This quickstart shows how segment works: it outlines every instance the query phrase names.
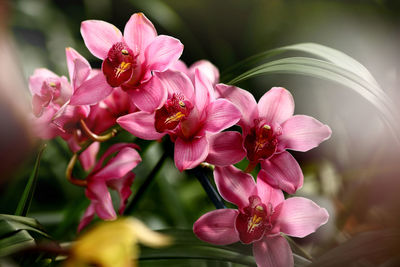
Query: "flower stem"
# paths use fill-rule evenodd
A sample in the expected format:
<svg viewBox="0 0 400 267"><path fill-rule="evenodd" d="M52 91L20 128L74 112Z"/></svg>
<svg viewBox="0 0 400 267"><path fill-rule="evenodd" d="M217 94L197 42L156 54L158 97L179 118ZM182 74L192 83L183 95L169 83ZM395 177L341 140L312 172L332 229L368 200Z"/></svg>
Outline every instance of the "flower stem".
<svg viewBox="0 0 400 267"><path fill-rule="evenodd" d="M132 212L143 195L147 190L154 180L155 177L165 161L168 156L168 152L164 152L159 160L155 166L145 179L144 183L142 184L135 195L127 206L124 212L124 214L128 214L132 213Z"/></svg>
<svg viewBox="0 0 400 267"><path fill-rule="evenodd" d="M91 140L99 142L104 142L110 139L116 135L117 131L116 129L112 129L109 133L102 135L98 135L92 132L88 127L84 121L84 120L81 119L80 121L80 125L82 130Z"/></svg>
<svg viewBox="0 0 400 267"><path fill-rule="evenodd" d="M292 248L293 252L298 254L298 255L302 256L307 259L311 261L313 260L312 256L305 250L300 246L290 237L285 235L286 236L284 236L289 243Z"/></svg>
<svg viewBox="0 0 400 267"><path fill-rule="evenodd" d="M85 187L87 186L87 181L85 180L75 179L77 178L72 177L72 171L77 160L79 154L75 153L70 160L67 167L65 174L68 181L75 185Z"/></svg>
<svg viewBox="0 0 400 267"><path fill-rule="evenodd" d="M106 140L110 139L116 135L121 129L119 126L115 126L110 129L104 132L102 136L112 136ZM81 144L80 145L81 149L75 153L79 155L84 151L94 142L96 141L91 138L88 140L87 140Z"/></svg>
<svg viewBox="0 0 400 267"><path fill-rule="evenodd" d="M226 207L223 201L218 193L212 185L208 178L204 172L203 167L199 166L189 171L188 172L194 175L199 181L201 185L202 185L208 196L211 200L217 209L222 209L226 208Z"/></svg>

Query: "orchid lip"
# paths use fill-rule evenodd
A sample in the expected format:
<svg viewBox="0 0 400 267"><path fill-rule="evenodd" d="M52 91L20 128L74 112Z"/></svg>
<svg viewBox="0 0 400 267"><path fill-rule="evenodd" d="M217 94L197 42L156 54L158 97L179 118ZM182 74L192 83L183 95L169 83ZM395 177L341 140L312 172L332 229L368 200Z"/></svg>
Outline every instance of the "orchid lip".
<svg viewBox="0 0 400 267"><path fill-rule="evenodd" d="M185 117L185 114L181 113L183 112L179 112L169 117L165 120L166 125L167 124L171 122L179 121L181 118Z"/></svg>
<svg viewBox="0 0 400 267"><path fill-rule="evenodd" d="M137 64L136 57L130 48L123 42L118 42L113 45L110 49L106 57L103 62L102 67L103 72L107 79L107 82L113 87L117 87L125 83L131 79L135 68Z"/></svg>
<svg viewBox="0 0 400 267"><path fill-rule="evenodd" d="M266 204L262 203L260 198L255 195L249 196L249 202L248 206L241 210L236 218L235 223L235 227L239 235L240 241L245 244L252 243L259 240L271 231L272 227L271 217L274 211L273 210L271 203Z"/></svg>
<svg viewBox="0 0 400 267"><path fill-rule="evenodd" d="M158 132L164 132L167 130L174 130L180 123L182 121L188 116L192 109L190 102L185 99L183 95L179 94L174 94L160 109L156 110L155 115L155 127Z"/></svg>
<svg viewBox="0 0 400 267"><path fill-rule="evenodd" d="M118 78L119 78L121 74L127 70L131 65L131 63L127 62L121 62L121 63L117 69L116 70L115 76Z"/></svg>

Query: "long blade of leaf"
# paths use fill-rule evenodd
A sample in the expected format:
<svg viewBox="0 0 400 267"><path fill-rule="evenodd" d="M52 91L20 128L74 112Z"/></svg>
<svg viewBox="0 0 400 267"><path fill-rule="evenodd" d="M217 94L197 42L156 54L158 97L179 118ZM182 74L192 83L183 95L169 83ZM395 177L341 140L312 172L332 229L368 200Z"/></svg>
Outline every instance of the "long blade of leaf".
<svg viewBox="0 0 400 267"><path fill-rule="evenodd" d="M229 82L230 84L234 84L256 76L268 74L280 73L297 74L309 76L331 81L345 86L353 90L369 101L371 103L379 110L382 117L399 141L400 139L399 133L400 133L397 123L398 114L392 102L383 91L376 90L376 88L354 73L346 70L341 67L328 62L311 58L293 57L273 61L263 64L243 73Z"/></svg>
<svg viewBox="0 0 400 267"><path fill-rule="evenodd" d="M248 266L257 266L252 255L252 247L244 245L239 243L225 246L215 246L204 242L197 239L191 230L163 230L161 232L170 236L174 239L173 245L165 248L152 249L144 246L141 250L141 254L139 260L143 261L152 260L177 259L189 259L212 260L242 264ZM310 261L298 255L294 255L295 266L305 266L311 263Z"/></svg>
<svg viewBox="0 0 400 267"><path fill-rule="evenodd" d="M10 235L12 233L17 231L24 230L31 231L39 234L47 238L51 238L50 237L45 231L45 230L41 224L36 220L32 218L4 214L0 214L0 238L4 236Z"/></svg>
<svg viewBox="0 0 400 267"><path fill-rule="evenodd" d="M17 208L15 212L15 215L22 216L26 216L29 210L34 193L36 185L39 168L42 155L46 147L46 144L44 144L41 149L40 149L35 163L34 168L30 176L23 193L19 202Z"/></svg>
<svg viewBox="0 0 400 267"><path fill-rule="evenodd" d="M0 239L0 257L2 257L10 254L22 248L29 246L31 246L35 244L35 242L32 236L25 230L21 230L10 236L3 238Z"/></svg>
<svg viewBox="0 0 400 267"><path fill-rule="evenodd" d="M322 45L314 43L301 43L297 44L291 45L268 50L250 57L242 61L241 61L224 71L223 74L228 74L234 72L235 70L242 69L256 63L270 58L283 53L291 51L297 52L301 52L306 53L319 58L326 60L351 72L359 76L368 82L372 84L378 88L379 91L380 89L378 84L369 71L360 63L351 57L344 53L332 48Z"/></svg>

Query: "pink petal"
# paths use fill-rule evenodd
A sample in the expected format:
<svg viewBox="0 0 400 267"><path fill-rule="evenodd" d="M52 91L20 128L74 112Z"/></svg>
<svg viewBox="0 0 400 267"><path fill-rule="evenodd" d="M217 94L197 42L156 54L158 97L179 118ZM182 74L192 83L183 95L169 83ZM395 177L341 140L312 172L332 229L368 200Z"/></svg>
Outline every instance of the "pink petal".
<svg viewBox="0 0 400 267"><path fill-rule="evenodd" d="M219 209L207 213L203 215L194 223L193 227L193 231L196 236L200 239L206 242L217 245L226 245L234 243L239 241L239 236L235 229L234 224L238 211L233 209Z"/></svg>
<svg viewBox="0 0 400 267"><path fill-rule="evenodd" d="M77 88L89 77L91 70L90 66L88 67L85 62L78 58L74 60L74 68L73 79L71 80L74 89Z"/></svg>
<svg viewBox="0 0 400 267"><path fill-rule="evenodd" d="M60 95L58 99L60 102L64 103L70 100L71 96L73 93L75 88L72 88L70 84L65 76L63 76L59 78L60 86Z"/></svg>
<svg viewBox="0 0 400 267"><path fill-rule="evenodd" d="M288 119L293 115L294 111L294 101L292 96L290 92L284 88L280 87L273 87L261 97L258 104L259 116L266 119L267 123L281 123Z"/></svg>
<svg viewBox="0 0 400 267"><path fill-rule="evenodd" d="M156 30L152 23L147 18L143 13L134 13L131 17L127 23L124 30L124 39L129 47L132 49L135 54L140 54L143 56L146 47L156 38L157 34ZM140 59L141 62L144 59Z"/></svg>
<svg viewBox="0 0 400 267"><path fill-rule="evenodd" d="M179 40L172 37L163 35L159 35L152 41L146 49L145 52L146 68L151 71L157 71L161 72L167 70L171 65L172 67L180 57L183 51L183 44Z"/></svg>
<svg viewBox="0 0 400 267"><path fill-rule="evenodd" d="M119 179L114 179L107 181L107 185L111 188L115 190L119 193L120 200L119 211L118 211L121 215L124 212L128 199L132 192L131 190L131 186L136 175L132 172L128 172L125 176Z"/></svg>
<svg viewBox="0 0 400 267"><path fill-rule="evenodd" d="M94 205L95 204L91 203L86 210L78 226L78 230L77 231L79 232L92 221L93 217L94 219L95 211Z"/></svg>
<svg viewBox="0 0 400 267"><path fill-rule="evenodd" d="M87 69L89 72L91 69L89 62L74 49L70 47L67 47L66 50L66 58L69 75L71 83L74 81L75 65L75 60L79 60L80 61L83 68L83 69Z"/></svg>
<svg viewBox="0 0 400 267"><path fill-rule="evenodd" d="M219 192L224 199L238 206L240 210L244 208L249 205L249 197L256 194L256 184L253 178L250 174L242 172L241 170L231 165L232 166L220 167L215 167L214 176L215 182Z"/></svg>
<svg viewBox="0 0 400 267"><path fill-rule="evenodd" d="M261 162L262 171L260 173L260 178L262 179L272 186L284 190L290 194L294 194L298 189L302 187L304 177L301 169L299 165L292 155L288 152L284 151L284 152L274 155L265 161Z"/></svg>
<svg viewBox="0 0 400 267"><path fill-rule="evenodd" d="M93 167L92 173L94 173L100 170L103 166L103 162L110 156L116 152L117 152L123 149L124 148L129 147L133 149L137 149L140 150L140 147L137 145L133 143L117 143L113 145L112 145L106 150L98 161L94 168Z"/></svg>
<svg viewBox="0 0 400 267"><path fill-rule="evenodd" d="M147 140L157 140L162 138L166 133L158 133L155 128L155 117L154 113L149 113L140 111L136 112L117 118L117 122L121 127L129 132L135 136Z"/></svg>
<svg viewBox="0 0 400 267"><path fill-rule="evenodd" d="M304 152L316 147L323 141L327 140L331 135L331 130L328 126L323 124L317 120L311 117L304 115L297 115L285 121L282 125L282 134L279 138L279 145L283 148L291 149Z"/></svg>
<svg viewBox="0 0 400 267"><path fill-rule="evenodd" d="M42 86L44 81L49 78L59 79L60 78L56 74L49 70L44 68L35 69L35 70L33 75L29 77L29 88L32 95L36 95L34 94L40 95L41 93Z"/></svg>
<svg viewBox="0 0 400 267"><path fill-rule="evenodd" d="M208 137L209 145L209 153L205 161L214 165L223 166L231 165L236 163L240 161L246 156L246 152L242 145L243 141L242 136L239 132L228 131L215 134Z"/></svg>
<svg viewBox="0 0 400 267"><path fill-rule="evenodd" d="M186 138L201 137L206 135L203 125L206 114L206 112L201 112L194 106L189 115L185 120L181 121L180 126L181 131L182 135L186 137ZM194 102L190 102L191 105Z"/></svg>
<svg viewBox="0 0 400 267"><path fill-rule="evenodd" d="M273 208L277 206L285 200L284 197L282 190L273 187L266 182L266 181L263 177L263 176L265 172L266 171L260 170L257 177L257 194L260 198L262 202L262 203L266 204L271 203Z"/></svg>
<svg viewBox="0 0 400 267"><path fill-rule="evenodd" d="M61 132L57 126L52 123L52 119L58 108L53 105L50 104L43 112L41 116L42 117L37 118L32 116L33 117L31 120L34 134L40 138L45 139L45 140L52 139L61 133Z"/></svg>
<svg viewBox="0 0 400 267"><path fill-rule="evenodd" d="M328 221L329 215L326 209L320 207L315 203L308 199L300 197L293 197L284 201L281 205L277 207L276 211L279 215L275 224L280 226L280 231L288 235L301 238L306 236L314 232L315 230Z"/></svg>
<svg viewBox="0 0 400 267"><path fill-rule="evenodd" d="M267 237L253 244L253 254L256 261L258 267L290 267L294 266L293 254L289 245L285 238L281 236L277 236L273 237Z"/></svg>
<svg viewBox="0 0 400 267"><path fill-rule="evenodd" d="M36 95L38 94L33 95L32 100L32 111L35 116L38 117L42 116L44 109L49 106L50 102L53 98L51 91L46 93L42 94L42 96ZM42 92L45 91L44 89L47 87L43 86L42 90Z"/></svg>
<svg viewBox="0 0 400 267"><path fill-rule="evenodd" d="M101 72L92 78L87 80L80 85L76 90L72 96L70 101L70 105L92 105L97 103L104 99L112 93L113 89L107 82L105 77Z"/></svg>
<svg viewBox="0 0 400 267"><path fill-rule="evenodd" d="M83 119L87 117L90 111L90 107L88 106L78 106L64 105L64 106L60 108L54 116L52 120L53 124L58 125L56 126L63 130L70 131L75 130L80 119Z"/></svg>
<svg viewBox="0 0 400 267"><path fill-rule="evenodd" d="M163 88L167 90L168 94L168 95L172 96L174 93L177 94L182 94L188 99L186 100L191 100L194 94L194 88L192 83L188 76L181 72L168 70L160 73L156 73L155 76L158 77L161 83Z"/></svg>
<svg viewBox="0 0 400 267"><path fill-rule="evenodd" d="M195 72L195 104L200 113L201 112L205 109L205 108L214 98L214 91L213 86L210 80L198 69L196 69Z"/></svg>
<svg viewBox="0 0 400 267"><path fill-rule="evenodd" d="M207 118L204 126L204 130L212 133L216 133L221 131L234 125L240 120L241 114L239 110L230 102L224 99L219 99L210 103L207 107Z"/></svg>
<svg viewBox="0 0 400 267"><path fill-rule="evenodd" d="M198 138L191 140L186 141L178 137L175 143L174 155L174 159L176 167L181 171L188 169L191 169L197 166L205 160L208 154L209 147L208 142L206 136Z"/></svg>
<svg viewBox="0 0 400 267"><path fill-rule="evenodd" d="M188 75L189 71L187 65L181 60L177 60L179 61L175 61L177 62L169 68L170 70L183 72L184 74Z"/></svg>
<svg viewBox="0 0 400 267"><path fill-rule="evenodd" d="M141 162L141 158L138 152L134 149L130 147L125 147L120 150L117 155L113 158L101 169L94 174L93 173L91 179L98 180L109 180L117 178L121 178L124 176Z"/></svg>
<svg viewBox="0 0 400 267"><path fill-rule="evenodd" d="M141 84L138 88L127 91L131 97L132 101L140 110L145 111L151 113L163 105L167 98L167 91L162 85L159 79L154 75L147 83Z"/></svg>
<svg viewBox="0 0 400 267"><path fill-rule="evenodd" d="M216 87L216 91L219 95L219 97L225 98L232 102L240 111L242 116L238 124L244 129L252 127L256 118L258 118L258 112L257 103L252 94L247 91L234 86L230 86L223 84L217 84Z"/></svg>
<svg viewBox="0 0 400 267"><path fill-rule="evenodd" d="M84 151L80 154L79 159L84 170L87 171L88 171L95 165L96 161L96 156L98 152L100 147L100 143L98 142L94 142Z"/></svg>
<svg viewBox="0 0 400 267"><path fill-rule="evenodd" d="M111 196L109 192L105 183L104 182L100 182L94 181L96 182L89 182L85 192L87 197L91 200L94 206L96 213L101 219L106 220L112 220L116 218L116 214L113 207Z"/></svg>
<svg viewBox="0 0 400 267"><path fill-rule="evenodd" d="M189 76L192 80L194 82L195 69L200 69L200 71L204 73L206 77L210 80L212 84L215 84L219 82L219 76L220 76L218 68L210 62L207 60L199 60L192 64L188 70Z"/></svg>
<svg viewBox="0 0 400 267"><path fill-rule="evenodd" d="M104 21L96 20L86 20L81 23L81 34L84 40L86 46L92 54L100 59L106 59L108 52L114 43L120 42L122 39L122 35L119 29L113 25Z"/></svg>

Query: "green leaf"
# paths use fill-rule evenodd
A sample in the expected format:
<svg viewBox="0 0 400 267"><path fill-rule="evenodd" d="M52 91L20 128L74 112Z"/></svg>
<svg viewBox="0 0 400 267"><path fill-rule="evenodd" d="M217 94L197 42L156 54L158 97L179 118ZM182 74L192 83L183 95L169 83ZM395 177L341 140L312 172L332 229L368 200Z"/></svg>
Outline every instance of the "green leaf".
<svg viewBox="0 0 400 267"><path fill-rule="evenodd" d="M156 249L145 247L141 247L141 254L139 260L141 261L173 259L190 260L203 260L205 261L210 260L240 264L248 266L257 266L252 255L252 245L247 246L239 243L225 246L217 246L206 243L198 239L191 230L178 230L167 230L159 231L170 236L174 239L174 243L170 247ZM310 261L298 255L294 255L295 266L304 266L310 264Z"/></svg>
<svg viewBox="0 0 400 267"><path fill-rule="evenodd" d="M398 115L394 105L387 95L374 84L355 73L333 63L312 58L298 57L291 57L277 60L266 63L251 69L238 76L229 82L229 84L234 84L256 76L267 74L282 73L305 75L322 79L337 83L352 89L371 103L379 110L382 117L395 136L400 140L400 129L397 122Z"/></svg>
<svg viewBox="0 0 400 267"><path fill-rule="evenodd" d="M283 49L308 53L326 60L355 74L359 76L369 83L376 86L380 89L378 84L368 70L360 63L354 59L344 53L334 49L319 44L313 43L302 43L284 47Z"/></svg>
<svg viewBox="0 0 400 267"><path fill-rule="evenodd" d="M47 238L51 238L50 237L45 231L42 225L40 225L38 221L32 218L17 216L4 214L0 214L0 238L11 233L16 232L20 230L26 230L35 232Z"/></svg>
<svg viewBox="0 0 400 267"><path fill-rule="evenodd" d="M29 210L31 204L35 189L37 180L38 173L40 165L40 161L43 153L46 147L46 144L44 144L41 149L40 149L35 163L34 168L30 176L23 193L18 204L17 208L15 212L15 215L22 216L26 216Z"/></svg>
<svg viewBox="0 0 400 267"><path fill-rule="evenodd" d="M338 83L353 90L366 99L378 109L381 116L399 142L400 142L400 128L397 123L399 116L398 112L394 103L380 87L369 71L359 62L342 52L319 44L311 43L300 43L269 50L250 57L234 65L222 73L221 77L221 81L225 81L230 77L239 71L244 69L248 70L236 77L229 82L231 85L258 75L280 73L305 75L327 80ZM283 59L271 61L252 68L250 68L256 64L270 59L287 52L302 52L321 59L321 60L308 57L284 57Z"/></svg>
<svg viewBox="0 0 400 267"><path fill-rule="evenodd" d="M329 47L314 43L300 43L269 50L258 54L248 58L236 64L230 68L223 72L226 74L234 72L235 70L242 69L262 60L265 60L283 53L292 51L297 52L301 52L309 54L320 58L332 63L357 75L364 79L366 81L378 87L378 84L373 77L365 67L360 63L354 59L344 53ZM377 90L381 90L380 88Z"/></svg>
<svg viewBox="0 0 400 267"><path fill-rule="evenodd" d="M45 238L51 238L45 231L38 221L32 218L4 214L0 214L0 257L8 255L28 246L31 246L35 244L35 238L30 234L35 234L41 236Z"/></svg>
<svg viewBox="0 0 400 267"><path fill-rule="evenodd" d="M35 245L35 242L33 237L25 230L20 230L9 236L0 239L0 257L6 256L11 254L25 247Z"/></svg>

